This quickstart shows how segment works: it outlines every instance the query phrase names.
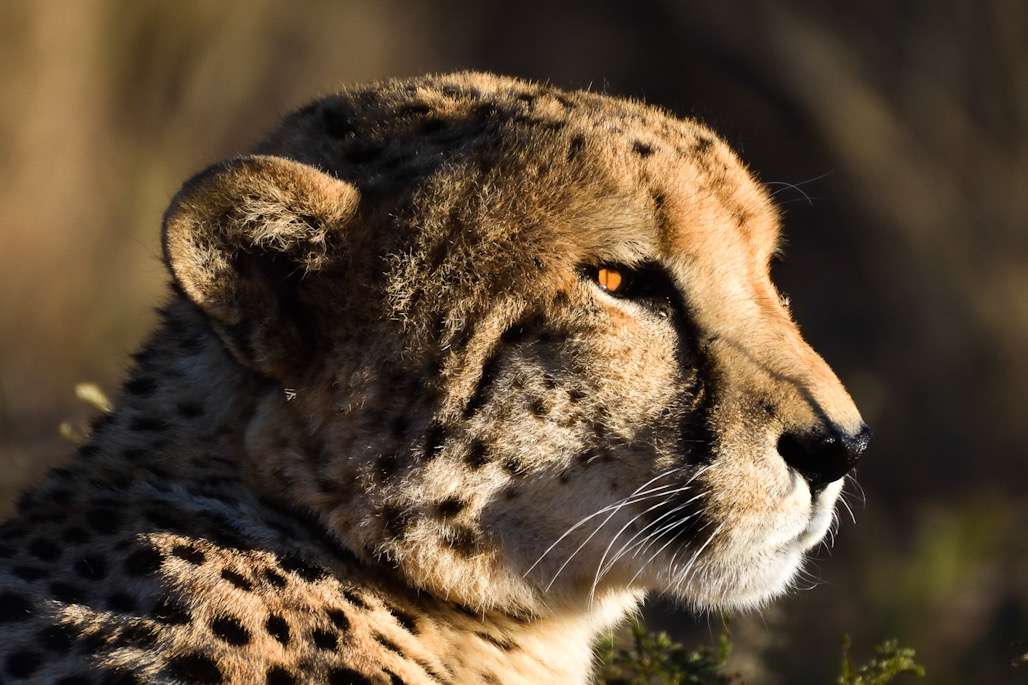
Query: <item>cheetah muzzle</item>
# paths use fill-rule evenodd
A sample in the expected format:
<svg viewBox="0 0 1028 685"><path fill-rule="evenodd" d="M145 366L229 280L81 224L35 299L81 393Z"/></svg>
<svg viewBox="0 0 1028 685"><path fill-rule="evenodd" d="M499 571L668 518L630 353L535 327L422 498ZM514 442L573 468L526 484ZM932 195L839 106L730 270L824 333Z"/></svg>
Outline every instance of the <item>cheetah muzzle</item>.
<svg viewBox="0 0 1028 685"><path fill-rule="evenodd" d="M768 276L779 224L768 195L720 140L705 128L641 104L587 92L568 92L490 75L466 73L379 84L327 96L290 115L252 154L215 165L186 183L164 216L163 248L173 284L157 330L140 353L115 411L99 420L77 459L24 498L0 537L0 642L6 677L44 682L97 670L97 682L562 683L588 680L592 642L655 589L701 610L758 606L787 589L806 553L827 534L843 480L865 448L870 433L830 368L804 342Z"/></svg>

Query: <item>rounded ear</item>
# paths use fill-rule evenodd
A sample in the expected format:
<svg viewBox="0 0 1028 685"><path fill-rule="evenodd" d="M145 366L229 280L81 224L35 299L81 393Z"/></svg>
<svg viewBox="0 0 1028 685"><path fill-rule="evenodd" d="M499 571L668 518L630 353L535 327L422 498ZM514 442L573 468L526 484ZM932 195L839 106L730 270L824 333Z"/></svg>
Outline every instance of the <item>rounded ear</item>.
<svg viewBox="0 0 1028 685"><path fill-rule="evenodd" d="M282 379L300 367L317 341L317 329L320 312L313 286L319 274L340 260L345 226L356 214L360 194L353 186L308 165L272 156L249 156L229 160L210 167L187 182L173 200L163 219L163 246L165 262L185 295L203 310L222 339L239 360L266 375Z"/></svg>

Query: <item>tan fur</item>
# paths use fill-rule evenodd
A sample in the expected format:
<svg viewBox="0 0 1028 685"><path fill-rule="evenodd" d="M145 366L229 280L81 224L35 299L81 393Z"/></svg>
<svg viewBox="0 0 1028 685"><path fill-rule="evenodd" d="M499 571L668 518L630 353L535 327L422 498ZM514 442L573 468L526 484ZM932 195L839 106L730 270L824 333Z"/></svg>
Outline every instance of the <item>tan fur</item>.
<svg viewBox="0 0 1028 685"><path fill-rule="evenodd" d="M587 681L593 639L632 610L650 589L673 595L699 609L757 606L786 589L805 553L826 534L843 476L862 453L868 434L848 396L824 362L803 342L767 275L779 223L766 192L710 131L650 107L593 93L567 92L485 74L468 73L378 84L326 97L289 116L252 154L216 165L185 184L164 218L164 251L175 285L161 325L140 354L114 413L102 420L78 459L27 496L0 536L0 643L7 677L46 681L92 669L120 682L542 683ZM625 278L622 292L607 292L595 281L598 268L616 269Z"/></svg>

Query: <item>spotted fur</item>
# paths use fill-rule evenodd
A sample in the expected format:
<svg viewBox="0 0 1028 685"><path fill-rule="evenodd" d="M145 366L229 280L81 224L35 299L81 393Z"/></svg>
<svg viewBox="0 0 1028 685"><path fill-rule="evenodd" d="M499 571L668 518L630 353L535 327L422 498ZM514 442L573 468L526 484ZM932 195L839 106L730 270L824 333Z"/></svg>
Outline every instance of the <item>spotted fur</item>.
<svg viewBox="0 0 1028 685"><path fill-rule="evenodd" d="M487 75L467 73L377 84L325 97L289 116L252 154L218 164L186 183L164 217L164 256L174 282L159 327L139 354L114 411L97 422L75 460L22 499L16 515L0 529L0 670L5 681L81 683L576 683L589 679L592 641L656 589L701 609L755 606L782 592L829 526L842 479L862 453L868 434L846 393L822 360L802 340L767 275L779 228L767 194L714 133L639 103Z"/></svg>

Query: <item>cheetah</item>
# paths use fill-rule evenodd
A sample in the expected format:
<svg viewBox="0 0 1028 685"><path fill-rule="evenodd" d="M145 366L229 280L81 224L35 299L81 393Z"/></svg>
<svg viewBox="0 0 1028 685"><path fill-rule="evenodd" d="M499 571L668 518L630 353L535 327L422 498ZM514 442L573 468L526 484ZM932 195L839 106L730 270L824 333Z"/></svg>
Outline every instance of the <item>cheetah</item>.
<svg viewBox="0 0 1028 685"><path fill-rule="evenodd" d="M699 611L758 607L788 588L805 556L829 531L843 481L864 452L870 433L840 382L803 340L768 275L780 221L767 193L721 140L705 127L638 102L478 73L457 73L355 87L315 101L290 115L249 154L216 164L185 183L163 218L163 257L172 281L156 330L138 353L113 411L97 419L76 458L24 496L0 532L0 668L5 682L116 683L584 683L590 680L593 643L656 591Z"/></svg>

